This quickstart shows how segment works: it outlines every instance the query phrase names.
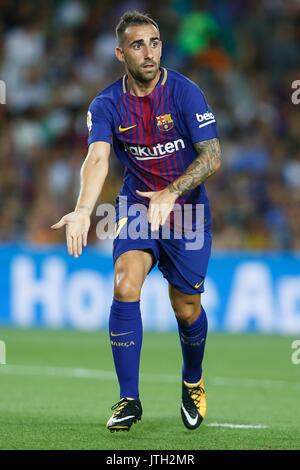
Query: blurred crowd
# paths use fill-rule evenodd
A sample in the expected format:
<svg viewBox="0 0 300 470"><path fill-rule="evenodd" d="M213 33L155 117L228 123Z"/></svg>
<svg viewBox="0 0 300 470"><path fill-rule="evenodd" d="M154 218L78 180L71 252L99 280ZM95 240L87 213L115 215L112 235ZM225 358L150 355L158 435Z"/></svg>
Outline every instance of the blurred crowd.
<svg viewBox="0 0 300 470"><path fill-rule="evenodd" d="M56 243L64 240L64 234L49 229L62 215L73 210L79 188L79 172L87 150L86 114L89 103L100 90L123 74L123 70L114 57L115 40L114 27L124 11L135 8L151 14L159 22L164 48L162 65L179 71L198 83L203 90L217 117L223 152L223 167L206 184L212 206L215 249L274 250L300 250L300 106L292 103L292 82L300 78L300 2L296 0L220 0L216 1L168 0L113 1L105 0L47 0L43 2L14 0L0 0L0 79L6 82L6 105L0 105L0 240L39 243ZM123 171L116 158L112 156L110 172L100 200L113 203L121 183ZM99 243L93 227L90 234L90 242Z"/></svg>

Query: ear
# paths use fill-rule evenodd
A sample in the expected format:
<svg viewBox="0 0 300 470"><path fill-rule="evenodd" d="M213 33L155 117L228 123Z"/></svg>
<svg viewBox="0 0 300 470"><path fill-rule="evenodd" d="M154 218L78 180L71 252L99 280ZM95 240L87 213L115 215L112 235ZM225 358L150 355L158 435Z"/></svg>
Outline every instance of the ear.
<svg viewBox="0 0 300 470"><path fill-rule="evenodd" d="M115 50L115 54L117 58L120 62L124 62L124 54L122 48L118 47L116 47Z"/></svg>

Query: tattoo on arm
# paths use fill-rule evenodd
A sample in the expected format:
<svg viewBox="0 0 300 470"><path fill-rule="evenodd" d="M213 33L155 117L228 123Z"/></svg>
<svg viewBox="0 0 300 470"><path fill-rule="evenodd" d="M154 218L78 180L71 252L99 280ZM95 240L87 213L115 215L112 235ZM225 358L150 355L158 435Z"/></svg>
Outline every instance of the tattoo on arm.
<svg viewBox="0 0 300 470"><path fill-rule="evenodd" d="M198 154L194 161L190 164L183 174L168 186L170 192L182 195L188 191L195 188L200 185L203 181L214 173L219 169L221 161L221 152L218 138L216 138L193 144Z"/></svg>

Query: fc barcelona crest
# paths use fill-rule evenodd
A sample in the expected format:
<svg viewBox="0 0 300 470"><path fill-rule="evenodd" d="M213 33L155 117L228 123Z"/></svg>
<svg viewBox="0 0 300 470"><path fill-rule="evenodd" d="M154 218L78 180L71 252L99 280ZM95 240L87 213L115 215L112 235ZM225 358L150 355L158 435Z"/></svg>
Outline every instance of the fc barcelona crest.
<svg viewBox="0 0 300 470"><path fill-rule="evenodd" d="M159 130L165 132L171 130L174 126L174 122L171 116L171 114L166 114L164 115L163 115L156 117L157 126Z"/></svg>

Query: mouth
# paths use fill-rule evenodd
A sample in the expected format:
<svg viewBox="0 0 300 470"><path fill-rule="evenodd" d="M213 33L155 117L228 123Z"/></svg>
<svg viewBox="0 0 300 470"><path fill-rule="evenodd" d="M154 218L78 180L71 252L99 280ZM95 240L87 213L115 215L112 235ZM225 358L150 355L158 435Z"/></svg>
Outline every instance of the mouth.
<svg viewBox="0 0 300 470"><path fill-rule="evenodd" d="M150 63L143 65L143 69L147 70L151 70L154 69L155 65L151 63Z"/></svg>

